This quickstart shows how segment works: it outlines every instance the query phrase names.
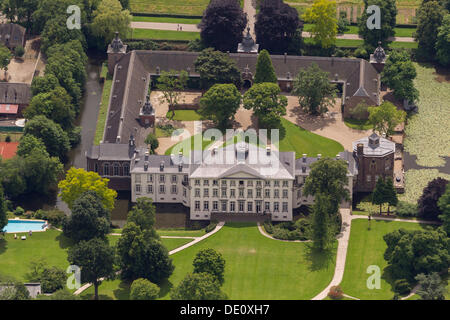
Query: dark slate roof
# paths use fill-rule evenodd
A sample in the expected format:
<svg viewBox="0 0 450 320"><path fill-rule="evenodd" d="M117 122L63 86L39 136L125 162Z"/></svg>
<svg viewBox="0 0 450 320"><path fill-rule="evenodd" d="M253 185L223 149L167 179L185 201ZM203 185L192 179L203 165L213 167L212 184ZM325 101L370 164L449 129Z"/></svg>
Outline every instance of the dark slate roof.
<svg viewBox="0 0 450 320"><path fill-rule="evenodd" d="M30 101L31 97L31 85L24 83L18 83L0 82L0 104L21 104L28 105Z"/></svg>
<svg viewBox="0 0 450 320"><path fill-rule="evenodd" d="M97 146L92 146L90 150L87 152L86 156L91 159L101 160L106 161L127 161L131 160L134 154L134 149L130 148L128 144L107 143L103 143Z"/></svg>
<svg viewBox="0 0 450 320"><path fill-rule="evenodd" d="M131 135L140 127L138 121L139 113L147 95L150 75L169 70L189 70L191 76L200 76L195 70L194 63L199 53L195 52L169 51L135 50L128 53L121 58L116 66L113 83L109 111L104 138L104 142L113 143L117 142L118 135L122 143L126 143ZM374 80L378 78L377 72L370 63L362 59L356 59L329 57L321 57L272 55L271 59L278 79L282 80L293 79L300 69L309 67L312 63L316 63L322 70L329 72L330 80L338 79L346 84L345 93L346 97L359 96L364 96L377 103L378 84ZM235 60L238 67L243 71L247 68L255 75L256 69L257 55L238 53L229 53L230 57Z"/></svg>
<svg viewBox="0 0 450 320"><path fill-rule="evenodd" d="M5 24L0 24L0 42L4 44L9 47L15 47L23 44L26 31L26 29L18 24L7 23Z"/></svg>
<svg viewBox="0 0 450 320"><path fill-rule="evenodd" d="M295 160L296 161L296 165L295 170L296 170L296 174L301 174L302 172L302 167L306 167L306 174L309 174L310 170L310 165L317 161L318 161L318 157L309 157L305 156L307 157L302 157ZM357 173L356 162L352 153L347 151L343 151L338 154L340 159L348 162L348 169L351 175L356 175Z"/></svg>

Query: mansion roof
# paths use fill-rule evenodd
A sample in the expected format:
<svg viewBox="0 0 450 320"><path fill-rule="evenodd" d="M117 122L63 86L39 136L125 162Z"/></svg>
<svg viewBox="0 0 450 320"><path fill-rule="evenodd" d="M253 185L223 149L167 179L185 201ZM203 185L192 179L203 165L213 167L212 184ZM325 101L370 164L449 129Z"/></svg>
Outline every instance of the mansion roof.
<svg viewBox="0 0 450 320"><path fill-rule="evenodd" d="M158 74L162 71L177 70L186 70L192 78L200 76L195 70L194 62L199 54L198 52L164 51L135 50L124 55L116 64L110 98L108 114L103 140L104 143L126 143L131 135L140 127L138 120L140 111L149 92L150 76ZM377 72L368 61L361 59L280 55L272 55L271 59L279 81L292 81L301 69L309 67L312 63L316 63L321 69L328 72L331 81L344 83L343 90L346 100L355 97L365 97L377 105L378 93ZM229 53L230 57L234 60L243 73L246 69L255 75L257 58L257 54Z"/></svg>

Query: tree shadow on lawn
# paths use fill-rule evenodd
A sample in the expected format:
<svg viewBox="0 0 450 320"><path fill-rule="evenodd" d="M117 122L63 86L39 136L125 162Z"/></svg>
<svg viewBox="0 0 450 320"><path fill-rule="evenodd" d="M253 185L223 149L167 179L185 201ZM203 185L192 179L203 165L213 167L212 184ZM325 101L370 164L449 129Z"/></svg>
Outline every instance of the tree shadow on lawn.
<svg viewBox="0 0 450 320"><path fill-rule="evenodd" d="M306 261L310 262L308 269L311 271L316 271L324 269L328 267L333 264L336 254L335 244L332 249L321 251L313 247L313 243L307 243L305 247L304 256Z"/></svg>
<svg viewBox="0 0 450 320"><path fill-rule="evenodd" d="M75 243L73 240L65 236L61 233L54 239L60 242L59 243L60 248L65 249L67 249L73 246Z"/></svg>
<svg viewBox="0 0 450 320"><path fill-rule="evenodd" d="M119 285L119 288L113 291L115 297L119 300L130 300L130 291L131 283L127 281L121 281Z"/></svg>
<svg viewBox="0 0 450 320"><path fill-rule="evenodd" d="M167 279L164 279L159 285L160 289L159 298L163 298L163 297L167 296L172 289L173 288L173 284Z"/></svg>
<svg viewBox="0 0 450 320"><path fill-rule="evenodd" d="M7 251L7 245L8 241L4 238L0 238L0 255Z"/></svg>

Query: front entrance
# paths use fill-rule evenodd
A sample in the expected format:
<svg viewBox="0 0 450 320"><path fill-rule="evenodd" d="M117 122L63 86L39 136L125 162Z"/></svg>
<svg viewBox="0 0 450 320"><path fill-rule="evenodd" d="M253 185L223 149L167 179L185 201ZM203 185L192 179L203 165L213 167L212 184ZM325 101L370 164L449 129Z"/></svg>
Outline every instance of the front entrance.
<svg viewBox="0 0 450 320"><path fill-rule="evenodd" d="M256 213L261 213L262 209L262 201L258 200L257 202L256 200Z"/></svg>

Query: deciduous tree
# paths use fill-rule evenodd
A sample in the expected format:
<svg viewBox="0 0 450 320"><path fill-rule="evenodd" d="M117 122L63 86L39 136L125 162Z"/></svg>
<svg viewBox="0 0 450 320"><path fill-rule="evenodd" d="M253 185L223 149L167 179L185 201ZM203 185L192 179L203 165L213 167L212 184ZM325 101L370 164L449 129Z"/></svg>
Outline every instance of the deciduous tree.
<svg viewBox="0 0 450 320"><path fill-rule="evenodd" d="M442 24L438 29L437 39L436 46L436 56L439 63L444 66L450 66L450 14L446 14L443 19Z"/></svg>
<svg viewBox="0 0 450 320"><path fill-rule="evenodd" d="M320 193L315 195L315 199L313 207L312 235L313 247L321 251L329 249L333 242L333 229L331 225L330 213L333 213L333 206L330 195L322 194Z"/></svg>
<svg viewBox="0 0 450 320"><path fill-rule="evenodd" d="M317 115L328 111L328 108L334 105L336 94L336 86L329 82L328 73L320 69L317 64L314 63L306 69L301 69L294 82L292 93L299 97L299 103L301 108L310 113Z"/></svg>
<svg viewBox="0 0 450 320"><path fill-rule="evenodd" d="M421 300L445 300L445 295L447 290L438 273L434 271L432 274L426 275L422 273L416 276L414 280L418 281L419 288L416 293L421 297Z"/></svg>
<svg viewBox="0 0 450 320"><path fill-rule="evenodd" d="M67 171L66 178L58 184L60 191L60 195L63 201L71 208L72 208L75 201L77 199L85 192L91 190L96 192L98 196L102 199L102 203L105 208L110 211L114 208L114 203L118 193L114 190L108 188L109 179L100 177L97 172L87 171L81 168L77 169L73 167Z"/></svg>
<svg viewBox="0 0 450 320"><path fill-rule="evenodd" d="M234 120L234 116L240 106L241 99L241 95L234 84L214 84L204 95L200 100L200 107L199 111L202 115L215 121L217 125L220 129L226 129L230 121Z"/></svg>
<svg viewBox="0 0 450 320"><path fill-rule="evenodd" d="M169 110L172 110L173 115L175 114L175 110L173 108L179 103L182 96L182 91L184 91L187 85L188 77L187 72L183 70L179 71L171 70L167 72L163 70L157 81L157 87L162 93L161 102L166 102L169 106Z"/></svg>
<svg viewBox="0 0 450 320"><path fill-rule="evenodd" d="M105 44L110 43L115 36L115 32L119 32L120 38L127 38L130 30L130 25L132 17L128 9L123 10L121 3L117 0L102 0L98 6L97 10L94 11L94 17L90 27L94 36L102 38Z"/></svg>
<svg viewBox="0 0 450 320"><path fill-rule="evenodd" d="M323 0L315 0L310 8L307 9L303 17L306 22L313 24L311 31L314 41L318 45L324 48L328 48L334 45L336 38L338 26L337 21L338 23L337 17L336 19L337 12L336 10L337 6L335 1Z"/></svg>
<svg viewBox="0 0 450 320"><path fill-rule="evenodd" d="M201 23L199 24L201 40L208 46L224 52L228 51L233 52L237 51L238 43L242 42L244 28L247 24L247 17L237 0L212 0L204 12Z"/></svg>
<svg viewBox="0 0 450 320"><path fill-rule="evenodd" d="M194 273L207 273L213 275L222 286L224 279L225 265L225 261L222 254L213 249L209 248L208 249L204 249L198 252L197 253L193 261Z"/></svg>
<svg viewBox="0 0 450 320"><path fill-rule="evenodd" d="M444 11L441 5L438 1L424 1L419 8L417 14L417 28L415 34L415 38L418 43L418 48L420 55L428 60L430 59L434 59L436 52L436 45L438 33L438 29L441 25L443 19Z"/></svg>
<svg viewBox="0 0 450 320"><path fill-rule="evenodd" d="M192 274L188 274L181 282L172 292L171 296L172 300L226 300L227 298L226 294L221 291L219 282L215 278L215 277L208 273L196 273Z"/></svg>
<svg viewBox="0 0 450 320"><path fill-rule="evenodd" d="M254 83L265 83L269 82L274 83L279 83L268 51L263 49L258 55L256 67L256 71L254 79Z"/></svg>
<svg viewBox="0 0 450 320"><path fill-rule="evenodd" d="M160 289L157 285L151 282L146 279L141 278L133 281L133 282L130 289L130 299L133 300L153 300L157 299L159 295Z"/></svg>
<svg viewBox="0 0 450 320"><path fill-rule="evenodd" d="M108 242L102 239L95 238L88 241L82 241L69 249L68 254L68 261L72 264L79 266L81 269L81 273L84 280L93 284L94 286L94 290L95 300L98 300L98 288L101 283L100 277L112 278L114 275L114 263L115 257L113 248L109 246Z"/></svg>
<svg viewBox="0 0 450 320"><path fill-rule="evenodd" d="M373 126L373 130L377 132L381 135L386 134L384 135L388 136L392 135L396 126L404 121L406 117L406 112L397 108L396 106L389 102L385 101L379 106L368 107L369 115L369 121Z"/></svg>
<svg viewBox="0 0 450 320"><path fill-rule="evenodd" d="M448 233L446 234L450 235L450 184L448 184L445 192L440 198L438 202L438 205L442 213L439 217L440 220L443 221L443 229Z"/></svg>
<svg viewBox="0 0 450 320"><path fill-rule="evenodd" d="M432 220L437 220L439 215L442 214L438 202L441 196L445 193L448 182L447 180L439 177L429 182L427 186L423 189L423 193L418 201L418 216L423 219Z"/></svg>

